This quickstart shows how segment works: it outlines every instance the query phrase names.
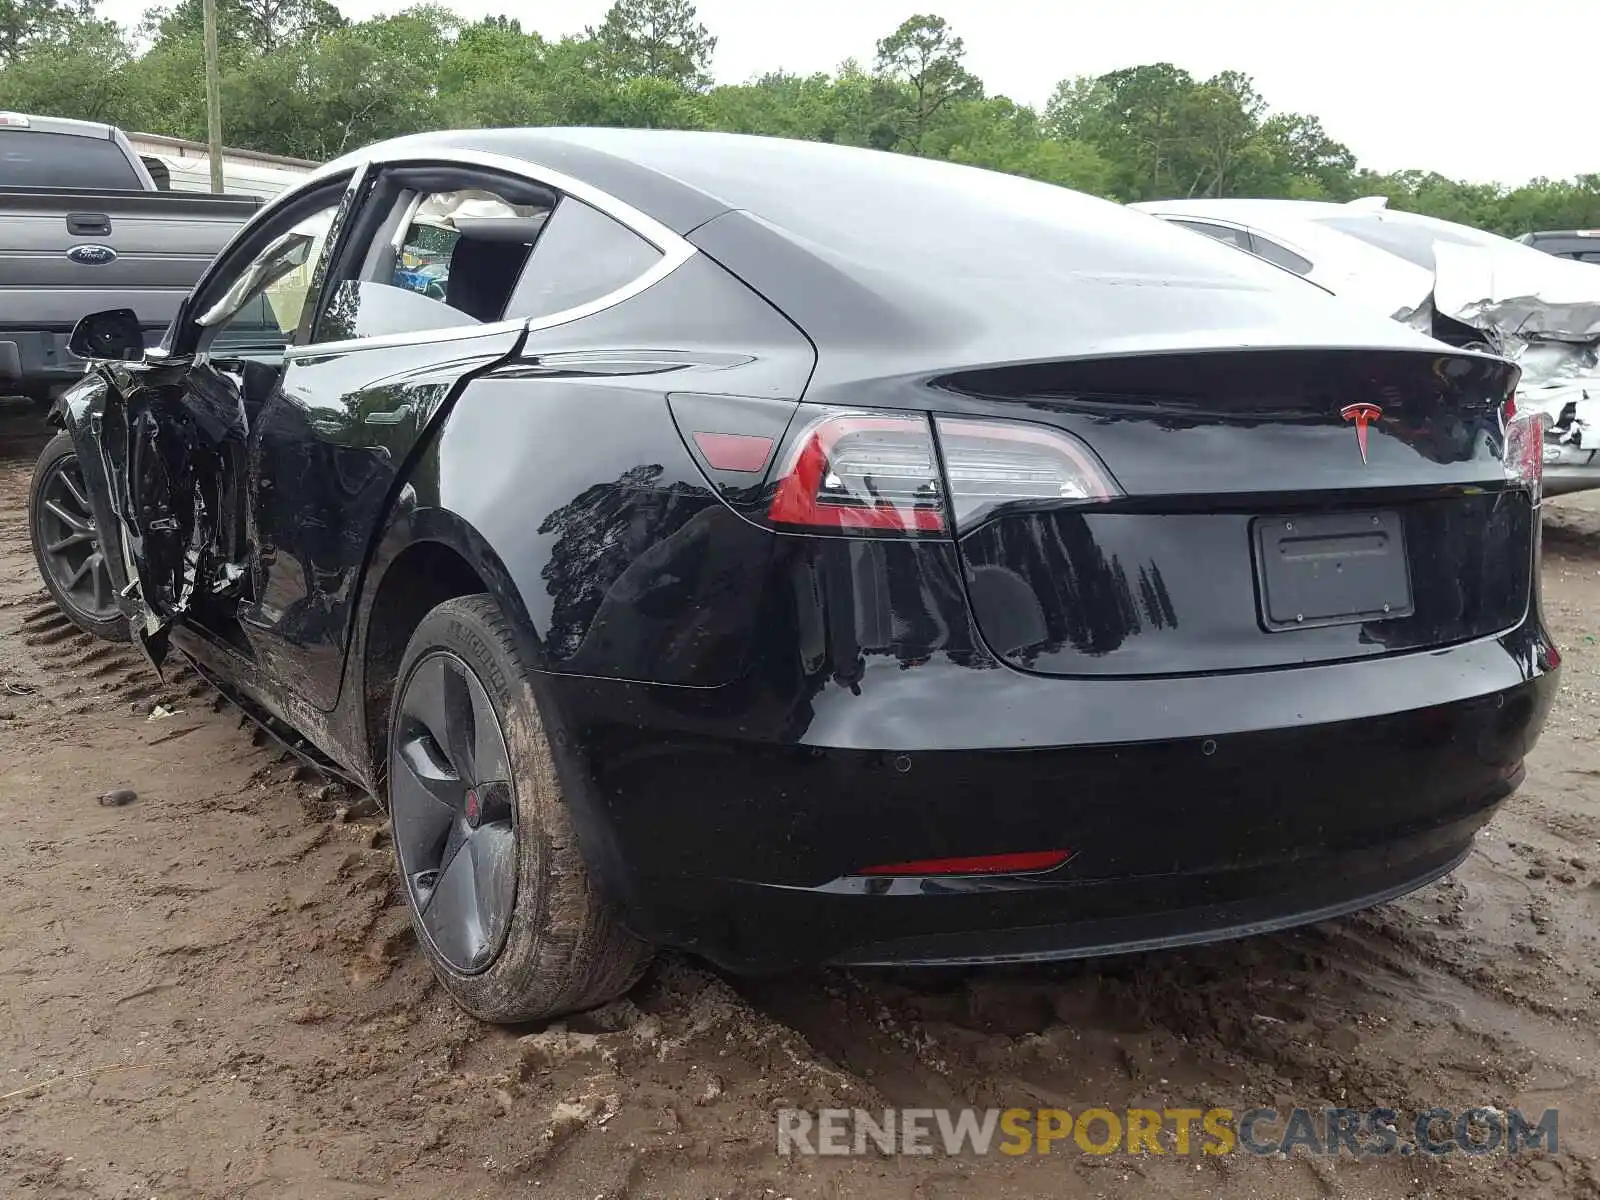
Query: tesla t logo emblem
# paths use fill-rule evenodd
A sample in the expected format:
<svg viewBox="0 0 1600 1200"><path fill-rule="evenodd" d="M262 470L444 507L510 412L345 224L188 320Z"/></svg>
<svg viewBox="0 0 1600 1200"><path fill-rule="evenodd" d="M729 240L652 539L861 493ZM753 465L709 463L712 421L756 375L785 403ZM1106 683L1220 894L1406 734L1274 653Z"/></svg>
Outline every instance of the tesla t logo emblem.
<svg viewBox="0 0 1600 1200"><path fill-rule="evenodd" d="M1368 425L1382 418L1382 409L1374 404L1364 402L1349 405L1340 410L1342 418L1347 422L1354 421L1359 449L1363 463L1368 461Z"/></svg>

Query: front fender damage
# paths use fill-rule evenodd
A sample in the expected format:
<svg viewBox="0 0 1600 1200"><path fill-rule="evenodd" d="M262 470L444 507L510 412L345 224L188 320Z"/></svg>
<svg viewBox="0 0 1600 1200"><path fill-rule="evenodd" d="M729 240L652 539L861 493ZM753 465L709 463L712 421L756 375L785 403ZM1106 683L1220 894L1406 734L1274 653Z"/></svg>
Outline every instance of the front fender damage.
<svg viewBox="0 0 1600 1200"><path fill-rule="evenodd" d="M242 394L235 380L207 365L170 361L133 367L102 367L107 384L102 409L91 422L103 469L108 505L116 524L123 578L119 601L142 648L158 671L166 655L171 626L203 601L237 595L245 581L242 502L247 428Z"/></svg>

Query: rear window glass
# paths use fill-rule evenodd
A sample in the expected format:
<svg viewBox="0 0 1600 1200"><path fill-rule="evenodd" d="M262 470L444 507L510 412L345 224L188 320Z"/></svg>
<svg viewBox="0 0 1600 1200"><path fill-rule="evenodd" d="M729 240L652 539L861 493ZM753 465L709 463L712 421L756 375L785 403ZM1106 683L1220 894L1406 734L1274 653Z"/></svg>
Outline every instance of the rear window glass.
<svg viewBox="0 0 1600 1200"><path fill-rule="evenodd" d="M563 312L598 299L634 281L653 267L663 255L654 245L610 217L581 202L568 198L560 202L538 241L507 308L508 315L537 318Z"/></svg>
<svg viewBox="0 0 1600 1200"><path fill-rule="evenodd" d="M1289 249L1258 234L1251 234L1251 240L1253 252L1265 259L1298 275L1305 275L1309 273L1313 265L1309 260Z"/></svg>
<svg viewBox="0 0 1600 1200"><path fill-rule="evenodd" d="M1434 243L1440 241L1483 248L1509 244L1507 240L1486 235L1472 236L1472 231L1440 222L1420 223L1401 220L1387 220L1369 216L1333 217L1318 218L1320 223L1348 234L1370 245L1389 252L1430 271L1435 269Z"/></svg>
<svg viewBox="0 0 1600 1200"><path fill-rule="evenodd" d="M12 129L0 129L0 186L31 187L141 189L141 181L120 147L108 138Z"/></svg>
<svg viewBox="0 0 1600 1200"><path fill-rule="evenodd" d="M1582 261L1600 261L1600 237L1534 237L1525 240L1525 244L1530 244L1539 251L1560 257L1576 259Z"/></svg>
<svg viewBox="0 0 1600 1200"><path fill-rule="evenodd" d="M1244 230L1191 219L1177 219L1172 223L1246 250L1250 249L1248 236Z"/></svg>

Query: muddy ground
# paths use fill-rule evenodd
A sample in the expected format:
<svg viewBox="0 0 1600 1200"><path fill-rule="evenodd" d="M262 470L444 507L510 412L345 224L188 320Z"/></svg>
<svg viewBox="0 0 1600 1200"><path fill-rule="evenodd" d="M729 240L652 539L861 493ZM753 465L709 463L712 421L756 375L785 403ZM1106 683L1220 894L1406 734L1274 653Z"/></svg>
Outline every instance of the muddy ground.
<svg viewBox="0 0 1600 1200"><path fill-rule="evenodd" d="M0 420L0 913L0 1197L153 1197L936 1197L1105 1196L1408 1197L1597 1196L1600 1146L1600 754L1600 505L1566 522L1547 548L1545 603L1566 662L1560 701L1521 790L1456 874L1396 904L1311 929L1206 948L1039 969L917 974L826 972L752 983L724 979L692 960L667 956L623 1005L562 1030L486 1028L456 1011L431 980L397 901L383 823L260 743L190 675L160 684L130 651L92 643L56 616L36 580L25 534L24 493L43 427L15 414ZM1053 1154L1049 1157L779 1159L772 1115L781 1106L1324 1106L1561 1108L1556 1156L1343 1159ZM139 793L127 807L101 807L96 797L119 786ZM145 713L159 699L180 714L152 722Z"/></svg>

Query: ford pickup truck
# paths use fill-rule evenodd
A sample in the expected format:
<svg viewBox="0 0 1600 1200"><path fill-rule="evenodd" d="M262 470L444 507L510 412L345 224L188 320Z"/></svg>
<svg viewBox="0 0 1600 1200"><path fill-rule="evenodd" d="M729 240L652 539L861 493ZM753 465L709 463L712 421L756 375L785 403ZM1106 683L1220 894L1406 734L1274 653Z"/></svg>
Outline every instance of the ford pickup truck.
<svg viewBox="0 0 1600 1200"><path fill-rule="evenodd" d="M124 307L138 311L150 343L157 339L200 274L233 233L262 204L258 198L157 191L149 173L122 132L108 125L0 112L0 395L24 394L44 402L83 373L84 362L67 352L67 338L78 319L91 312Z"/></svg>

